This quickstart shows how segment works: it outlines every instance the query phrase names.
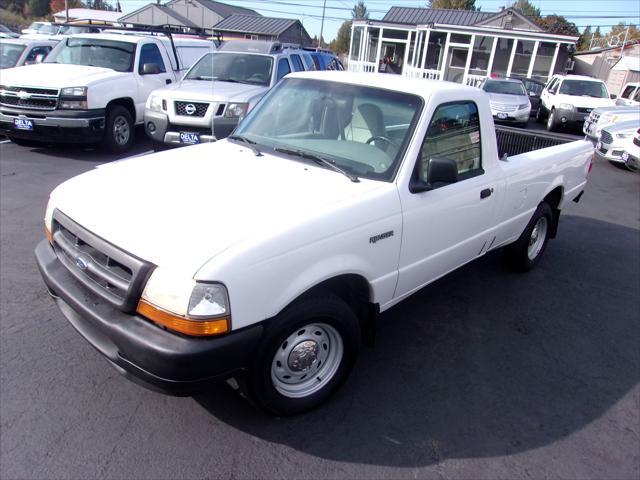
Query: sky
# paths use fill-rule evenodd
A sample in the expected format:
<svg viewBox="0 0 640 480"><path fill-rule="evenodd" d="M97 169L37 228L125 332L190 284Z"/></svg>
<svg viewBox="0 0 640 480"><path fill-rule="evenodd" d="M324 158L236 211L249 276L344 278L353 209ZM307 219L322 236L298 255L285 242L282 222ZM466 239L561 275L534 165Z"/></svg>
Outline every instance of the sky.
<svg viewBox="0 0 640 480"><path fill-rule="evenodd" d="M311 38L315 35L320 36L321 27L325 41L330 41L335 37L340 26L344 21L351 18L350 12L356 2L355 0L326 0L325 21L322 27L323 0L220 0L224 3L252 9L265 16L300 19ZM601 25L602 34L621 21L628 23L640 24L640 0L529 0L532 4L540 9L542 15L559 14L576 24L581 33L588 24L594 28ZM427 0L364 0L372 19L381 19L391 6L423 7L427 5ZM510 5L515 0L476 0L476 7L480 7L483 12L498 12L500 7ZM123 12L128 13L148 4L151 0L120 0ZM602 11L605 4L607 11ZM110 1L115 5L115 0Z"/></svg>

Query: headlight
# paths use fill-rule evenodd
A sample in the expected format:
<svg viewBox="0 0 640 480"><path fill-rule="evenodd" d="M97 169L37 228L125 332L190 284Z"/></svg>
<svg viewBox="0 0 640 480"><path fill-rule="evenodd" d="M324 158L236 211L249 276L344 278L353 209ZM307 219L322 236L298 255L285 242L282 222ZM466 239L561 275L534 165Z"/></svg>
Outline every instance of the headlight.
<svg viewBox="0 0 640 480"><path fill-rule="evenodd" d="M166 103L163 101L161 97L157 96L151 95L148 100L146 105L150 110L157 111L162 111L163 107Z"/></svg>
<svg viewBox="0 0 640 480"><path fill-rule="evenodd" d="M62 97L86 97L87 95L87 87L66 87L68 88L63 88L60 93L61 98Z"/></svg>
<svg viewBox="0 0 640 480"><path fill-rule="evenodd" d="M563 103L559 104L559 109L568 110L573 110L576 108L571 104L566 103Z"/></svg>
<svg viewBox="0 0 640 480"><path fill-rule="evenodd" d="M225 117L234 118L242 117L247 113L249 105L248 103L230 103L227 107L224 114Z"/></svg>
<svg viewBox="0 0 640 480"><path fill-rule="evenodd" d="M225 286L218 283L198 283L191 279L186 279L160 268L156 268L147 282L137 309L139 314L166 328L189 335L201 336L208 335L216 335L229 332L231 320L228 296Z"/></svg>
<svg viewBox="0 0 640 480"><path fill-rule="evenodd" d="M633 132L628 132L630 133L620 133L616 134L616 137L620 139L629 138L633 136Z"/></svg>

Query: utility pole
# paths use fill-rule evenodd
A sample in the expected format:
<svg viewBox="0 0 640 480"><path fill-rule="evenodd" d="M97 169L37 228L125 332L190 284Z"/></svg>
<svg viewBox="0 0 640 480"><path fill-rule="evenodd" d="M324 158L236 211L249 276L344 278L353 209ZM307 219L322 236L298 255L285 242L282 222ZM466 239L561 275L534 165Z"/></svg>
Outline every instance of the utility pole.
<svg viewBox="0 0 640 480"><path fill-rule="evenodd" d="M65 23L68 23L69 21L69 15L68 0L65 0L65 17L66 15Z"/></svg>
<svg viewBox="0 0 640 480"><path fill-rule="evenodd" d="M323 5L322 19L321 24L321 28L319 42L319 47L322 48L323 27L324 23L325 13L326 4L326 0L324 0Z"/></svg>

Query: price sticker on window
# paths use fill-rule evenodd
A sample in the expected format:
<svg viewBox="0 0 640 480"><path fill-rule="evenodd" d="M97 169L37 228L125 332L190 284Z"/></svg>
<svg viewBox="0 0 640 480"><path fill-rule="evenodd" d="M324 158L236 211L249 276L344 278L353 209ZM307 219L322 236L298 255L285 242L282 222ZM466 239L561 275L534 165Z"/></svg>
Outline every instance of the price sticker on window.
<svg viewBox="0 0 640 480"><path fill-rule="evenodd" d="M475 144L480 142L480 135L479 131L475 131L470 133L469 136L471 143Z"/></svg>

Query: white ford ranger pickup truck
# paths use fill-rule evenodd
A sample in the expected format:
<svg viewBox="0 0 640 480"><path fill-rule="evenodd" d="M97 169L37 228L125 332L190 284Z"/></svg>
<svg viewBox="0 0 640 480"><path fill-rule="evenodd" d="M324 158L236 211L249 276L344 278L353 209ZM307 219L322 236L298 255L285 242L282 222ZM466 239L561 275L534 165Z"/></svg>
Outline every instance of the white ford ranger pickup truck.
<svg viewBox="0 0 640 480"><path fill-rule="evenodd" d="M376 316L445 274L491 251L505 246L512 265L524 271L536 265L556 232L561 209L571 200L578 200L587 182L593 151L591 142L579 141L507 157L499 155L488 96L481 90L452 83L392 76L328 71L293 73L267 94L232 135L223 140L107 164L64 182L51 193L45 216L46 239L36 247L37 262L48 289L70 324L121 372L149 387L176 394L189 394L204 389L214 378L234 376L248 396L268 411L282 416L304 411L324 401L347 376L356 358L363 332L369 332Z"/></svg>
<svg viewBox="0 0 640 480"><path fill-rule="evenodd" d="M177 81L197 57L213 49L213 42L200 39L178 38L174 40L175 52L168 37L160 36L105 33L78 35L62 39L41 64L3 70L0 82L0 132L16 143L25 145L60 142L73 143L100 143L111 152L120 153L129 149L134 139L134 125L142 123L146 100L151 91ZM200 54L194 56L194 49Z"/></svg>

